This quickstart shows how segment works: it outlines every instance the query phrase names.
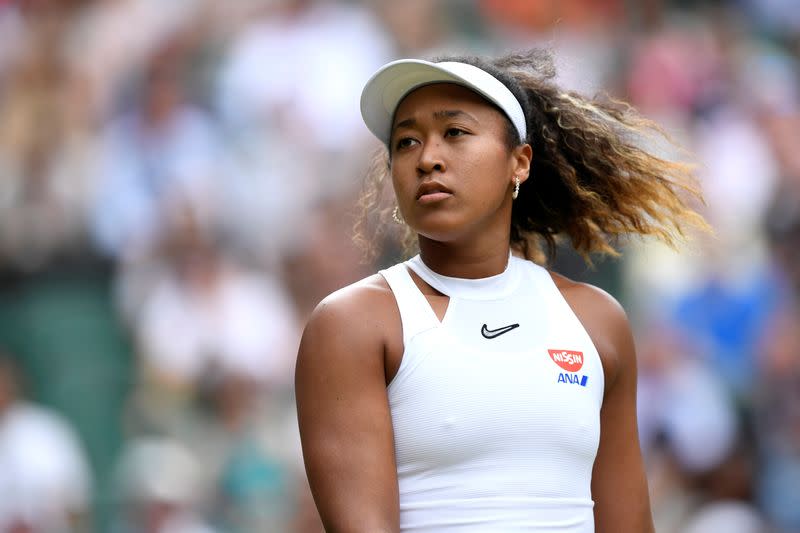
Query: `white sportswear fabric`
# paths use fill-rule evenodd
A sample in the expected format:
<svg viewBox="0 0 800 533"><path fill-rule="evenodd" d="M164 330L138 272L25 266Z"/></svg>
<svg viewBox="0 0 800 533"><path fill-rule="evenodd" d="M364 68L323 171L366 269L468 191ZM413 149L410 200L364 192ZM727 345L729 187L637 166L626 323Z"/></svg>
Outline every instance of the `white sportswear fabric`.
<svg viewBox="0 0 800 533"><path fill-rule="evenodd" d="M387 389L393 423L400 498L400 531L419 533L533 532L542 533L589 533L594 531L590 481L599 439L599 418L604 384L601 362L590 338L544 268L512 256L503 274L478 280L447 278L432 271L417 257L380 272L393 290L402 321L404 352L399 370ZM441 323L407 271L410 267L428 284L449 297L449 305ZM567 352L581 352L581 368L569 365ZM520 325L497 336L498 329L515 324ZM485 323L490 338L481 334Z"/></svg>

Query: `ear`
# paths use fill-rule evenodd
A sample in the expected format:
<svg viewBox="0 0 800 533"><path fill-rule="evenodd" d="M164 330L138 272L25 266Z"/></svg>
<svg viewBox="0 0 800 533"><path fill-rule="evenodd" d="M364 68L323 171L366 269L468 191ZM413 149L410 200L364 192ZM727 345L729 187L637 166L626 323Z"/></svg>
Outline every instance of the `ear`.
<svg viewBox="0 0 800 533"><path fill-rule="evenodd" d="M513 149L511 155L513 161L512 166L513 173L512 176L519 177L521 183L525 182L529 176L530 168L532 157L532 149L530 145L526 143L518 146Z"/></svg>

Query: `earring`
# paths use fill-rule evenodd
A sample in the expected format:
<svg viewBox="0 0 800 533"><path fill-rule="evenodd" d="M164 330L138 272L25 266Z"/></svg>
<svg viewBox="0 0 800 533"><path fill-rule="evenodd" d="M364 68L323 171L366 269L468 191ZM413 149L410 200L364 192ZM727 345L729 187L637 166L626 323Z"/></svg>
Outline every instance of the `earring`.
<svg viewBox="0 0 800 533"><path fill-rule="evenodd" d="M401 218L399 210L399 206L395 206L392 213L392 217L394 221L398 224L404 224L404 220Z"/></svg>
<svg viewBox="0 0 800 533"><path fill-rule="evenodd" d="M517 198L519 194L520 182L520 178L515 176L514 181L514 190L512 193L512 199L517 199Z"/></svg>

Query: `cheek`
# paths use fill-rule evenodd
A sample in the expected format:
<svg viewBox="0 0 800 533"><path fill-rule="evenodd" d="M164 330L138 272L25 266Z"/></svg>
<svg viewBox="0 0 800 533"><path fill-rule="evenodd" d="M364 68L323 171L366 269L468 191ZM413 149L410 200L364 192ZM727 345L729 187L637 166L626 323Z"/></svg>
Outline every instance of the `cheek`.
<svg viewBox="0 0 800 533"><path fill-rule="evenodd" d="M505 152L497 151L463 161L465 174L470 181L470 186L482 194L477 198L482 203L493 203L498 196L504 196L510 179L510 170Z"/></svg>
<svg viewBox="0 0 800 533"><path fill-rule="evenodd" d="M390 176L394 193L397 198L398 203L402 203L408 199L416 190L416 180L413 175L410 179L407 172L403 172L402 166L393 165L390 169Z"/></svg>

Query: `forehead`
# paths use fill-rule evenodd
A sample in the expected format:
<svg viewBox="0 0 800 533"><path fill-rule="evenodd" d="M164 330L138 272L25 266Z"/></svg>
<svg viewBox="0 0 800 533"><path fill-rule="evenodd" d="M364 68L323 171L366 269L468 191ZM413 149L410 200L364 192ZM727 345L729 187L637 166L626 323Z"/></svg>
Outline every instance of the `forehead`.
<svg viewBox="0 0 800 533"><path fill-rule="evenodd" d="M482 96L468 88L452 83L437 83L421 87L412 91L402 99L395 111L393 125L402 120L413 117L419 114L428 114L445 109L450 110L459 110L468 111L480 120L502 120L502 113L492 104Z"/></svg>

